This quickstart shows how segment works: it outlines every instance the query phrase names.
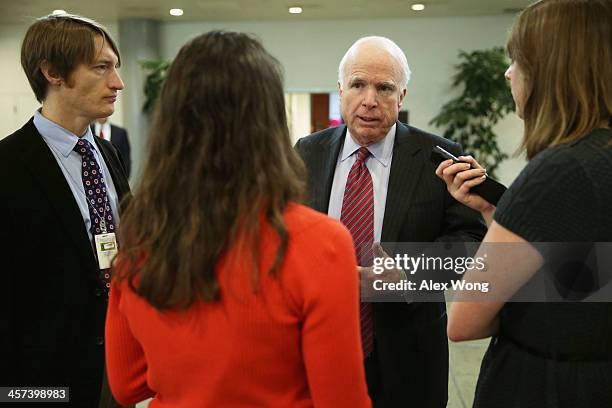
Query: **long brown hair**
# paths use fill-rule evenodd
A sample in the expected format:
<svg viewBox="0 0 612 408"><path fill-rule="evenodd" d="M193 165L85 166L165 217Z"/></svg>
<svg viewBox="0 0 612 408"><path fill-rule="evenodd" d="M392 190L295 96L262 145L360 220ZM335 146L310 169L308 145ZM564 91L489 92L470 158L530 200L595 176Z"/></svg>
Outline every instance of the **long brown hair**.
<svg viewBox="0 0 612 408"><path fill-rule="evenodd" d="M509 57L517 63L525 78L525 100L523 114L525 129L521 149L525 150L529 159L547 147L577 140L585 136L612 117L612 23L612 0L543 0L529 6L518 16L507 43Z"/></svg>
<svg viewBox="0 0 612 408"><path fill-rule="evenodd" d="M119 280L127 276L133 290L158 309L185 308L197 300L212 301L220 299L215 267L220 259L233 244L245 244L253 265L253 278L256 282L259 275L257 264L258 241L261 221L269 223L278 235L279 241L275 261L268 273L278 274L287 247L288 235L282 213L290 201L301 201L305 190L305 166L292 148L287 124L280 64L253 38L243 33L213 31L196 37L183 46L169 69L156 110L149 141L143 176L122 218L122 252L118 268Z"/></svg>

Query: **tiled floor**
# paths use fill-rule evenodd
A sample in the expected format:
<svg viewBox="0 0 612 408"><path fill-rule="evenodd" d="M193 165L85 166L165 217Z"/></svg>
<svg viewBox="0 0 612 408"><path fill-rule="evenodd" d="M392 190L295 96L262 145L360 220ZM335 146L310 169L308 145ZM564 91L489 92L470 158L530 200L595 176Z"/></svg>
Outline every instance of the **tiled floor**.
<svg viewBox="0 0 612 408"><path fill-rule="evenodd" d="M447 408L471 408L473 401L474 391L481 363L482 357L489 343L489 339L483 340L449 344L450 360L449 387L449 399ZM138 404L136 408L147 408L147 401Z"/></svg>
<svg viewBox="0 0 612 408"><path fill-rule="evenodd" d="M449 388L449 399L447 408L472 408L475 387L483 355L487 348L489 343L489 339L449 344L450 359Z"/></svg>

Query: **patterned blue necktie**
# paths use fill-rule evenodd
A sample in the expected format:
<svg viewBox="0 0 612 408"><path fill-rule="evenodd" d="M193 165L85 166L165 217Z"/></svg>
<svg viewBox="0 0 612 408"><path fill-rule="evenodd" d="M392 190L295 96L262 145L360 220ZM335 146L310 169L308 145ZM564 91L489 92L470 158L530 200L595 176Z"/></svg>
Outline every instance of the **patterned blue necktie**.
<svg viewBox="0 0 612 408"><path fill-rule="evenodd" d="M88 206L91 223L90 231L93 236L105 233L111 233L115 232L115 226L113 214L104 178L97 161L95 160L90 141L80 138L73 150L82 156L82 180ZM107 291L110 286L110 275L108 270L101 270L101 278Z"/></svg>

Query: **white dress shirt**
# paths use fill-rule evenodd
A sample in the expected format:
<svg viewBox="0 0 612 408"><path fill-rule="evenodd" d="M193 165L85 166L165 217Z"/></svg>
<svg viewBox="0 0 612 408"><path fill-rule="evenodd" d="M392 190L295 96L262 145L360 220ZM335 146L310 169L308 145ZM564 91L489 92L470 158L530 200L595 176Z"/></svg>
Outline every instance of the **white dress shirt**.
<svg viewBox="0 0 612 408"><path fill-rule="evenodd" d="M366 165L372 178L374 199L374 241L380 243L385 209L387 193L396 129L394 124L385 137L378 142L367 146L371 154L366 160ZM340 220L345 188L349 172L356 159L355 154L360 147L352 138L347 127L344 144L337 161L332 186L328 211L328 215L335 219Z"/></svg>
<svg viewBox="0 0 612 408"><path fill-rule="evenodd" d="M104 138L102 139L109 141L110 141L112 136L111 133L111 126L109 121L108 120L103 124L101 124L97 122L94 122L94 132L96 136L100 137L101 132L103 132Z"/></svg>
<svg viewBox="0 0 612 408"><path fill-rule="evenodd" d="M34 113L34 125L51 151L59 166L69 186L81 213L88 236L93 242L93 236L90 231L91 223L90 215L84 187L82 181L82 156L73 150L78 141L79 137L43 116L39 110ZM118 195L108 167L104 161L95 143L89 125L82 137L91 144L94 157L100 167L107 187L107 191L116 228L119 224L118 203Z"/></svg>

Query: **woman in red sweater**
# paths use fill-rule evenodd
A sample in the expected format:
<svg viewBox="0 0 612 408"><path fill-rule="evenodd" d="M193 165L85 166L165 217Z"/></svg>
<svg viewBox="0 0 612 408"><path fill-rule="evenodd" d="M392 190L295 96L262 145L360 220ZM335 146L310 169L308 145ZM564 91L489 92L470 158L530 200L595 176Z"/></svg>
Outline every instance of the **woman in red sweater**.
<svg viewBox="0 0 612 408"><path fill-rule="evenodd" d="M106 354L109 383L118 402L129 404L153 397L150 407L315 407L352 408L369 407L359 337L359 291L352 237L340 223L298 204L304 191L305 169L291 147L286 120L281 70L277 61L265 51L259 42L244 34L225 32L212 32L199 36L183 46L168 72L155 115L142 179L122 219L122 245L110 294L106 331Z"/></svg>

